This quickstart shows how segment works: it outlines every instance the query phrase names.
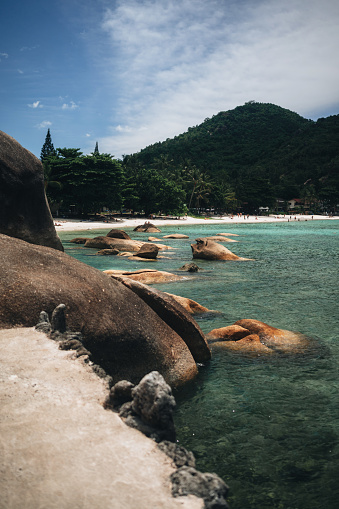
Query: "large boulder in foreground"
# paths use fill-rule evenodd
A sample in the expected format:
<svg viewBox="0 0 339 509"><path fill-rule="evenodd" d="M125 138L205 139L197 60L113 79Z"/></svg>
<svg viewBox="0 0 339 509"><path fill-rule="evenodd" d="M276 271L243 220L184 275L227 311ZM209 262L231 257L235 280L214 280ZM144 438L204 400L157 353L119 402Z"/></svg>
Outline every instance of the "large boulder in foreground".
<svg viewBox="0 0 339 509"><path fill-rule="evenodd" d="M0 130L0 233L21 239L31 243L46 246L63 251L62 243L56 233L53 221L45 194L43 167L41 161L30 152L22 147L15 139Z"/></svg>
<svg viewBox="0 0 339 509"><path fill-rule="evenodd" d="M127 278L121 277L117 279L121 282L135 293L160 316L161 319L165 322L184 340L191 352L196 362L202 362L211 359L211 353L203 333L199 326L181 304L169 294L165 293L141 283Z"/></svg>
<svg viewBox="0 0 339 509"><path fill-rule="evenodd" d="M56 306L62 303L66 305L67 323L69 329L82 332L84 346L91 352L93 361L101 366L112 376L114 381L126 379L137 383L148 371L158 370L170 385L178 386L192 379L197 374L197 367L191 353L184 340L149 307L142 299L120 282L108 277L98 270L84 264L62 252L45 247L35 245L0 234L0 276L2 291L0 302L0 328L10 328L16 326L30 327L35 325L42 310L51 315Z"/></svg>
<svg viewBox="0 0 339 509"><path fill-rule="evenodd" d="M218 260L245 260L245 258L242 258L236 255L229 250L218 242L203 238L196 239L196 244L191 244L193 259Z"/></svg>

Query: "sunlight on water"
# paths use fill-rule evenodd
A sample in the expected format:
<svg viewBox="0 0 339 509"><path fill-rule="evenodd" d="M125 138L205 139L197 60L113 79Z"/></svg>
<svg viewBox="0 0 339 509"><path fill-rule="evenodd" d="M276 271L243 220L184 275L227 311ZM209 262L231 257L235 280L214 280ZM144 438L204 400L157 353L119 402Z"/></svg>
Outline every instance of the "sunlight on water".
<svg viewBox="0 0 339 509"><path fill-rule="evenodd" d="M197 238L222 232L239 233L238 243L224 244L234 253L254 260L245 262L212 262L196 260L203 271L196 274L187 274L186 281L157 285L159 289L191 298L219 313L199 316L197 320L205 334L214 328L228 325L241 318L255 318L277 327L299 331L315 339L314 348L303 355L276 355L269 358L251 357L223 351L214 353L212 360L202 368L196 381L176 392L177 408L175 419L180 443L195 453L199 470L217 472L230 486L230 509L307 509L311 507L334 509L338 508L339 436L339 381L338 254L339 224L335 221L310 221L301 223L221 225L163 227L160 236L178 232L190 235L188 240L163 239L162 242L175 248L170 252L162 252L166 257L154 263L139 263L116 257L95 256L96 251L69 243L70 238L82 236L93 237L108 231L61 233L67 253L102 270L113 268L131 270L154 267L159 270L177 271L183 264L192 260L190 244ZM148 235L125 230L135 239L147 241Z"/></svg>

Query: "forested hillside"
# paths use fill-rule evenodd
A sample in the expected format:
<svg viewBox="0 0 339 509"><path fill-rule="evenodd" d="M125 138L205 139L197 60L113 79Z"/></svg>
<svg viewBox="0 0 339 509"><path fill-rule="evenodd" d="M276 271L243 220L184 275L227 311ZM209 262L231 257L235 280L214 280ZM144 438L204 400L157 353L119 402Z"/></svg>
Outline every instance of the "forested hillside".
<svg viewBox="0 0 339 509"><path fill-rule="evenodd" d="M150 146L135 154L124 156L123 161L119 161L109 154L99 154L98 143L92 155L85 155L77 148L54 148L49 130L41 154L45 172L45 183L48 197L52 208L66 214L71 212L85 215L105 209L117 211L125 209L149 214L181 214L190 210L198 213L203 209L209 209L219 213L229 212L258 213L260 207L268 207L272 210L288 211L288 201L297 198L300 211L335 212L339 203L339 115L312 121L279 106L251 102L227 112L221 112L201 124L174 138Z"/></svg>
<svg viewBox="0 0 339 509"><path fill-rule="evenodd" d="M228 200L212 199L221 193L219 191L226 188L229 196L233 192L238 205L253 211L261 205L273 206L277 198L286 201L295 198L303 198L310 206L332 210L339 202L339 115L321 119L316 122L306 119L291 111L272 104L249 102L230 111L219 113L201 124L174 138L150 146L133 155L125 157L124 163L127 167L152 168L178 177L188 173L200 172L201 180L209 181L215 192L204 193L206 199L202 195L199 204L203 202L219 207Z"/></svg>

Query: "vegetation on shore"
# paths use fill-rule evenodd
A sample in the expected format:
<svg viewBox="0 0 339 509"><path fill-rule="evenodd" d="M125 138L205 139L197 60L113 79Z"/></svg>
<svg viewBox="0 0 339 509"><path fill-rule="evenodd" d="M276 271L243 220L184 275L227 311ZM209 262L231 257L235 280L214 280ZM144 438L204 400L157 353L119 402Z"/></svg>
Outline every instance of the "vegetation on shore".
<svg viewBox="0 0 339 509"><path fill-rule="evenodd" d="M230 111L220 113L174 138L149 146L137 153L125 156L119 161L109 154L100 154L97 144L92 155L83 155L79 149L54 149L48 130L41 156L45 169L47 194L51 203L67 211L74 209L83 214L100 211L104 207L113 210L130 209L134 211L143 211L147 216L152 213L181 214L190 209L198 213L202 209L209 209L221 213L230 213L240 211L247 213L257 213L260 207L284 211L288 209L288 201L297 198L301 209L316 212L335 212L339 199L339 115L332 116L312 121L279 106L251 101Z"/></svg>

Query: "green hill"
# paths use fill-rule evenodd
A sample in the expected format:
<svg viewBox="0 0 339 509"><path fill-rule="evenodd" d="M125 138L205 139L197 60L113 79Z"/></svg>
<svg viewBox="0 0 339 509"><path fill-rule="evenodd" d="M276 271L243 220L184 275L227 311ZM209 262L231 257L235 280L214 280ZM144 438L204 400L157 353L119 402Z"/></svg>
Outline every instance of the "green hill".
<svg viewBox="0 0 339 509"><path fill-rule="evenodd" d="M233 191L237 200L245 209L254 210L260 205L272 206L277 198L284 200L301 197L307 200L310 205L331 209L339 203L339 115L323 118L315 122L304 118L296 113L272 104L249 102L232 110L220 113L174 138L149 146L137 153L125 158L125 163L129 166L157 169L175 177L190 169L202 172L207 180L212 179L214 192L209 192L209 199L201 198L201 203L220 206L217 189L226 187L228 192Z"/></svg>

